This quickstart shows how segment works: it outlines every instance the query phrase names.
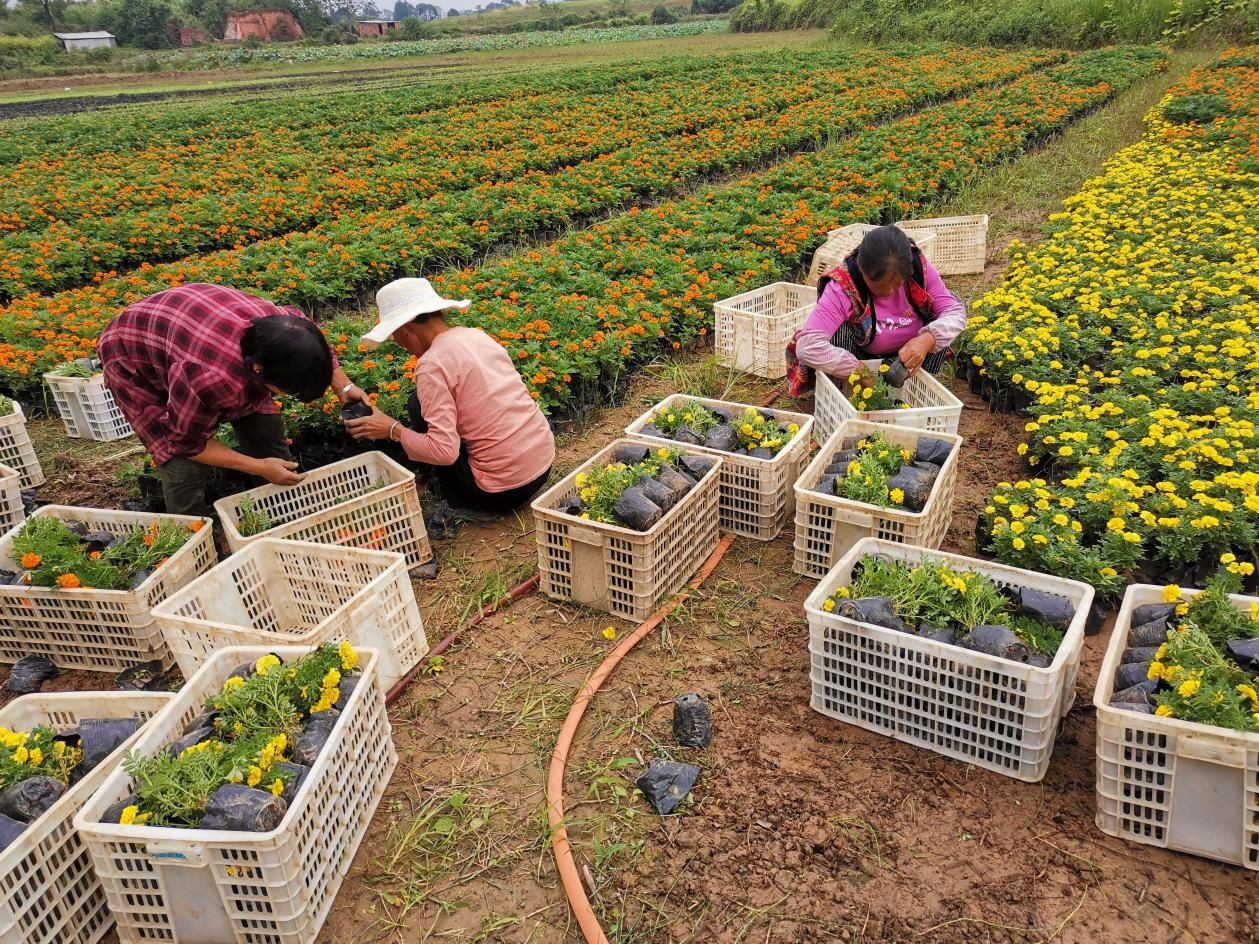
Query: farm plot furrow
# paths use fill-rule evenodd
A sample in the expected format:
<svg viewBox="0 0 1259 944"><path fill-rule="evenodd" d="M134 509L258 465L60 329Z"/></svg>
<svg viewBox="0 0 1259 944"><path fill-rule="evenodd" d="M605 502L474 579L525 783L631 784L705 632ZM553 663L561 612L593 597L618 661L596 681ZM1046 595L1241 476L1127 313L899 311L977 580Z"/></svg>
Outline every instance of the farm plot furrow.
<svg viewBox="0 0 1259 944"><path fill-rule="evenodd" d="M251 287L276 299L301 304L343 301L396 273L422 273L448 261L464 262L505 239L563 225L594 213L619 208L641 196L701 179L709 173L775 155L782 148L858 128L892 114L982 84L1007 79L1044 60L1018 56L1001 63L985 55L965 64L941 59L924 65L912 81L895 75L900 64L891 62L890 77L875 70L855 70L827 86L821 97L755 119L734 113L727 125L634 146L560 172L532 174L522 181L496 182L375 213L346 213L333 222L309 231L158 266L150 266L73 291L16 299L0 315L0 368L15 390L35 383L39 370L88 349L104 323L124 304L149 292L189 281L215 281ZM849 86L877 91L878 107L865 104L863 98L833 94ZM879 87L878 77L895 84Z"/></svg>
<svg viewBox="0 0 1259 944"><path fill-rule="evenodd" d="M1026 441L1019 446L1030 480L1000 486L987 503L977 540L1004 562L1090 582L1105 594L1118 594L1128 581L1203 586L1221 564L1252 579L1259 557L1259 433L1259 242L1259 46L1224 56L1181 81L1148 116L1144 139L1121 152L1053 218L1054 231L1044 242L1017 250L1004 283L977 301L962 360L975 390L1028 416Z"/></svg>
<svg viewBox="0 0 1259 944"><path fill-rule="evenodd" d="M968 76L968 69L988 67L982 56L971 54L964 63L925 62L925 76L898 89L894 83L912 60L885 62L873 68L820 68L818 62L785 64L781 71L746 77L736 72L706 81L653 82L636 88L574 98L566 93L539 97L520 104L448 112L399 136L343 136L335 148L322 139L311 151L296 141L264 141L253 135L236 158L214 171L212 162L201 164L192 182L184 179L155 155L142 155L139 165L175 185L127 187L126 199L142 190L150 202L160 189L168 201L134 212L109 212L74 223L59 221L42 230L21 230L0 240L0 297L75 286L129 263L159 261L301 229L338 218L350 209L381 210L437 194L445 196L480 183L506 181L527 170L550 171L655 138L719 128L722 136L748 137L749 121L791 133L817 113L806 134L815 134L820 119L855 106L833 98L875 87L889 92L870 112L876 116L912 103L918 87L948 89L935 74ZM776 135L766 145L793 146L795 141ZM252 177L253 155L269 168ZM997 67L990 72L998 78L1008 74ZM775 126L773 115L785 113Z"/></svg>
<svg viewBox="0 0 1259 944"><path fill-rule="evenodd" d="M707 187L684 199L626 214L482 268L440 275L435 281L446 296L476 299L466 318L490 332L510 351L533 395L546 409L567 409L595 400L636 364L669 347L676 348L708 333L713 300L794 275L809 252L835 223L904 217L965 185L986 167L1017 154L1139 79L1165 67L1165 54L1149 48L1119 48L1078 55L1070 62L895 121L726 184ZM402 409L406 364L358 351L355 339L363 324L341 318L327 327L352 376L381 393L386 410ZM292 411L308 441L343 435L328 403Z"/></svg>

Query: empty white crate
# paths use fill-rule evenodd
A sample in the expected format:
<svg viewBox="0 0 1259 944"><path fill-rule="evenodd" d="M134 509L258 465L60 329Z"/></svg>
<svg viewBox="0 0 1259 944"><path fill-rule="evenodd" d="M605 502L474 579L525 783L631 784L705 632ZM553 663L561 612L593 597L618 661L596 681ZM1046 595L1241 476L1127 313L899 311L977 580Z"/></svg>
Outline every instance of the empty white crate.
<svg viewBox="0 0 1259 944"><path fill-rule="evenodd" d="M858 418L872 422L953 434L958 432L963 405L941 382L926 371L920 369L906 381L898 394L908 407L876 411L858 411L841 390L844 379L837 381L822 372L816 372L814 438L820 444L824 443L843 420ZM863 361L871 370L878 372L880 360Z"/></svg>
<svg viewBox="0 0 1259 944"><path fill-rule="evenodd" d="M924 548L938 548L949 528L962 437L953 434L929 432L853 419L844 421L816 455L796 484L796 526L793 571L803 575L821 579L859 540L870 536ZM954 447L938 476L929 499L920 513L901 508L884 508L812 490L847 438L864 436L878 431L886 440L914 452L919 438L937 438L953 443Z"/></svg>
<svg viewBox="0 0 1259 944"><path fill-rule="evenodd" d="M81 837L72 827L73 817L117 765L124 751L139 737L139 732L68 790L47 812L32 822L12 845L0 852L0 940L8 944L94 944L108 934L114 922ZM145 722L174 697L168 693L115 692L34 693L19 698L0 709L0 727L24 732L43 725L62 735L85 719L138 717Z"/></svg>
<svg viewBox="0 0 1259 944"><path fill-rule="evenodd" d="M158 521L171 521L190 526L200 521L204 526L135 590L66 589L23 586L0 586L0 663L15 663L27 654L44 655L63 668L118 672L142 662L158 659L169 665L171 656L152 617L152 606L212 566L217 558L210 525L199 518L48 505L33 512L32 519L45 516L86 522L89 529L121 535ZM12 550L17 527L0 538L0 569L17 570L21 568Z"/></svg>
<svg viewBox="0 0 1259 944"><path fill-rule="evenodd" d="M68 437L101 441L112 441L133 435L132 429L104 381L103 375L99 373L87 378L63 376L54 371L42 375L51 393L56 409L64 424Z"/></svg>
<svg viewBox="0 0 1259 944"><path fill-rule="evenodd" d="M19 403L13 401L12 412L0 417L0 463L17 470L21 476L21 488L26 489L34 488L45 483L45 477L26 427L26 419Z"/></svg>
<svg viewBox="0 0 1259 944"><path fill-rule="evenodd" d="M929 257L941 276L983 273L986 263L986 237L989 226L989 217L985 214L902 221L897 225L921 243L920 237L928 233L933 235Z"/></svg>
<svg viewBox="0 0 1259 944"><path fill-rule="evenodd" d="M1141 605L1163 603L1162 586L1132 585L1127 590L1108 645L1093 699L1097 717L1096 824L1103 833L1140 843L1185 852L1259 871L1259 733L1245 732L1110 707L1114 677L1126 647L1134 610ZM1230 598L1238 609L1247 612L1259 598L1236 595ZM1200 591L1185 589L1181 595L1191 599Z"/></svg>
<svg viewBox="0 0 1259 944"><path fill-rule="evenodd" d="M429 649L404 557L400 554L269 538L257 541L191 582L154 607L153 614L185 678L195 673L216 650L230 646L316 645L330 641L348 640L355 646L379 650L378 676L387 691L421 660Z"/></svg>
<svg viewBox="0 0 1259 944"><path fill-rule="evenodd" d="M363 680L355 687L328 740L277 829L267 833L200 830L101 823L100 818L110 806L130 793L130 778L118 767L73 820L89 852L115 917L120 944L313 944L398 762L382 690L376 678L378 659L374 650L360 650ZM179 739L183 727L202 710L204 699L217 692L234 668L272 652L287 661L309 652L309 647L233 647L218 651L141 733L132 749L148 757Z"/></svg>
<svg viewBox="0 0 1259 944"><path fill-rule="evenodd" d="M816 301L816 290L796 283L778 282L714 303L714 344L719 361L735 369L770 379L780 379L786 375L785 351L786 345L812 312Z"/></svg>
<svg viewBox="0 0 1259 944"><path fill-rule="evenodd" d="M0 464L0 533L6 532L25 520L25 512L21 495L20 472L6 465Z"/></svg>
<svg viewBox="0 0 1259 944"><path fill-rule="evenodd" d="M878 227L872 224L851 224L828 232L828 240L815 251L810 267L806 283L811 286L816 286L821 276L842 263L851 252L858 247L866 234ZM927 260L934 260L933 252L935 237L933 233L925 229L920 229L910 234ZM894 224L903 229L903 224Z"/></svg>
<svg viewBox="0 0 1259 944"><path fill-rule="evenodd" d="M792 517L795 503L793 486L808 461L810 449L809 435L814 419L808 415L776 410L764 409L783 424L795 423L800 429L773 458L759 458L686 444L685 449L722 458L720 510L722 529L759 540L772 540ZM743 412L749 405L673 394L626 427L626 434L659 445L682 446L673 439L643 435L642 429L651 423L657 410L693 401L710 408L716 407Z"/></svg>
<svg viewBox="0 0 1259 944"><path fill-rule="evenodd" d="M810 628L812 707L823 714L1029 783L1041 780L1047 771L1059 726L1074 701L1074 687L1083 648L1084 629L1095 593L1090 585L927 549L867 538L853 546L817 586L804 604ZM867 553L913 565L925 560L983 574L1000 586L1027 587L1066 596L1075 607L1075 615L1049 668L1039 668L853 620L823 609L826 600L850 582L854 564Z"/></svg>
<svg viewBox="0 0 1259 944"><path fill-rule="evenodd" d="M262 538L281 538L402 553L412 570L434 559L416 489L415 475L381 452L371 451L308 471L300 484L290 486L266 485L216 501L214 508L222 523L229 547L235 552ZM268 514L273 527L257 535L243 536L239 529L242 501L252 499L257 510Z"/></svg>

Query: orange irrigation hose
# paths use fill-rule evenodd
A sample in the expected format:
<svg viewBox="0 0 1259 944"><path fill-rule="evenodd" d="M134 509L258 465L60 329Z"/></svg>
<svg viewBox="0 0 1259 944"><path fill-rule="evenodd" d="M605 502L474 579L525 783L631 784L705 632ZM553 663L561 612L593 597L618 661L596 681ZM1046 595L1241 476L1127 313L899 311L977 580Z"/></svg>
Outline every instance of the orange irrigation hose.
<svg viewBox="0 0 1259 944"><path fill-rule="evenodd" d="M577 729L591 700L623 659L638 643L653 631L674 608L689 597L715 569L735 538L728 534L722 537L718 545L686 588L657 610L618 645L592 674L579 693L566 718L554 748L548 774L546 792L549 819L552 831L552 851L567 897L587 944L608 944L608 940L593 910L576 866L564 823L563 792L563 779L569 751Z"/></svg>

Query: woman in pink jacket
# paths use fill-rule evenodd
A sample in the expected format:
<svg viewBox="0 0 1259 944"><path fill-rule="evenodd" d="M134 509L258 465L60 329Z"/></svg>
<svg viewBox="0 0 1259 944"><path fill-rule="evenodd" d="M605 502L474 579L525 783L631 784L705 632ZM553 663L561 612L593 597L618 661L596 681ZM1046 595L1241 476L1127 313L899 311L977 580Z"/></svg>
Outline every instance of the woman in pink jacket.
<svg viewBox="0 0 1259 944"><path fill-rule="evenodd" d="M819 281L819 299L815 309L795 337L789 352L789 387L795 394L809 388L809 368L843 380L855 373L869 376L860 360L898 357L911 374L922 368L934 374L944 362L950 345L968 324L965 306L944 284L937 270L903 231L893 226L883 226L869 232L855 251Z"/></svg>

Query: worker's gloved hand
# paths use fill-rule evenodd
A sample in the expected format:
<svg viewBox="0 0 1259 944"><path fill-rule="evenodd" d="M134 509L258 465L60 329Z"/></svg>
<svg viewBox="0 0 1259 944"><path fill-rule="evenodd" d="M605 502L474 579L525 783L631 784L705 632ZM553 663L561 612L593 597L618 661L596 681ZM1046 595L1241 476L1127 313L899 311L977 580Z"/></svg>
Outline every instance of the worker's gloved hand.
<svg viewBox="0 0 1259 944"><path fill-rule="evenodd" d="M278 485L292 485L300 483L306 477L297 471L298 467L296 462L286 460L278 458L259 459L256 473L270 483Z"/></svg>

